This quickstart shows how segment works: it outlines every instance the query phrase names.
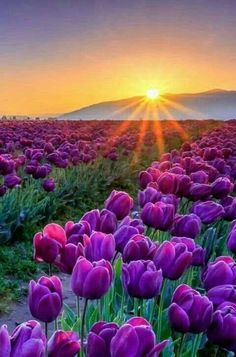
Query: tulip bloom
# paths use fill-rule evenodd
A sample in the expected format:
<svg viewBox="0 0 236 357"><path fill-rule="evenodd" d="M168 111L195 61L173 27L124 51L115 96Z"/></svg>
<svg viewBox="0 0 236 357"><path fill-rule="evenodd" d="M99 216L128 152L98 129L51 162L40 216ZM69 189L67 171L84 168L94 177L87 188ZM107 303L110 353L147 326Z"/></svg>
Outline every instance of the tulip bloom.
<svg viewBox="0 0 236 357"><path fill-rule="evenodd" d="M212 321L207 331L207 336L209 341L213 343L236 353L236 305L231 303L225 303L223 307L218 309L214 312Z"/></svg>
<svg viewBox="0 0 236 357"><path fill-rule="evenodd" d="M11 174L4 176L4 184L6 187L11 189L18 185L20 185L22 180L20 177L15 174Z"/></svg>
<svg viewBox="0 0 236 357"><path fill-rule="evenodd" d="M21 356L28 357L34 356L35 357L44 357L46 348L46 338L41 328L40 324L37 321L31 320L30 321L23 323L15 328L12 334L11 339L11 352L10 357L19 357Z"/></svg>
<svg viewBox="0 0 236 357"><path fill-rule="evenodd" d="M191 180L189 176L185 175L178 175L176 191L175 192L178 197L188 197L191 185Z"/></svg>
<svg viewBox="0 0 236 357"><path fill-rule="evenodd" d="M45 191L50 192L54 191L56 186L55 181L53 178L49 178L49 179L44 180L42 185Z"/></svg>
<svg viewBox="0 0 236 357"><path fill-rule="evenodd" d="M137 260L139 261L134 261L127 264L124 263L122 267L122 279L123 285L125 289L130 296L142 299L150 299L155 297L159 295L161 288L163 279L161 269L157 270L154 263L151 261L147 261Z"/></svg>
<svg viewBox="0 0 236 357"><path fill-rule="evenodd" d="M80 344L79 339L76 333L71 331L65 331L59 330L55 332L54 333L49 340L47 346L48 357L75 357L79 351L80 349Z"/></svg>
<svg viewBox="0 0 236 357"><path fill-rule="evenodd" d="M32 316L43 322L48 323L54 321L59 315L62 308L63 303L62 292L62 285L60 279L55 276L50 277L41 277L37 283L32 280L29 285L29 294L28 298L29 302L29 308Z"/></svg>
<svg viewBox="0 0 236 357"><path fill-rule="evenodd" d="M86 259L87 259L92 262L94 261L98 261L102 259L106 260L111 261L114 255L115 251L115 240L113 235L111 234L107 234L100 232L94 232L89 238L86 234L84 237L84 251Z"/></svg>
<svg viewBox="0 0 236 357"><path fill-rule="evenodd" d="M119 329L111 341L111 357L135 357L140 356L153 357L157 357L166 346L168 344L168 340L163 341L160 343L156 343L156 339L155 334L150 324L144 318L140 317L133 317L124 324Z"/></svg>
<svg viewBox="0 0 236 357"><path fill-rule="evenodd" d="M141 189L145 189L150 182L154 181L152 176L151 173L150 173L146 171L141 171L139 174L139 182Z"/></svg>
<svg viewBox="0 0 236 357"><path fill-rule="evenodd" d="M10 357L11 348L10 337L8 332L7 327L8 326L4 325L0 327L0 357Z"/></svg>
<svg viewBox="0 0 236 357"><path fill-rule="evenodd" d="M208 298L211 300L214 306L214 308L216 308L226 302L231 302L236 304L236 287L235 285L225 284L226 285L222 285L216 286L210 289L207 293Z"/></svg>
<svg viewBox="0 0 236 357"><path fill-rule="evenodd" d="M111 264L107 261L103 260L96 262L90 263L86 258L80 257L77 261L72 273L71 280L71 286L72 290L76 296L80 297L84 297L86 299L100 299L109 289L112 282L113 277L113 273Z"/></svg>
<svg viewBox="0 0 236 357"><path fill-rule="evenodd" d="M58 258L54 261L54 265L58 267L62 272L67 274L71 274L78 258L81 256L84 256L84 248L80 242L77 246L75 244L69 243L68 243L61 249L60 254L56 257Z"/></svg>
<svg viewBox="0 0 236 357"><path fill-rule="evenodd" d="M94 209L86 213L82 216L81 221L85 221L88 222L92 230L98 231L100 227L100 213L98 209Z"/></svg>
<svg viewBox="0 0 236 357"><path fill-rule="evenodd" d="M145 205L141 212L141 217L144 223L145 224L150 227L164 231L168 230L172 224L173 222L175 210L174 206L171 204L166 204L162 202L158 202L154 204L150 202Z"/></svg>
<svg viewBox="0 0 236 357"><path fill-rule="evenodd" d="M218 219L222 217L224 213L224 211L223 207L219 204L213 201L207 201L203 202L197 202L193 204L190 210L191 212L195 214L200 218L202 223L206 224L210 224L214 222Z"/></svg>
<svg viewBox="0 0 236 357"><path fill-rule="evenodd" d="M110 346L112 338L114 337L117 332L119 328L119 326L115 323L108 323L101 321L96 323L92 326L92 327L88 335L87 344L87 352L86 356L89 357L111 357Z"/></svg>
<svg viewBox="0 0 236 357"><path fill-rule="evenodd" d="M170 242L175 244L178 243L182 243L186 245L188 251L192 253L192 265L195 266L203 266L205 261L205 255L206 251L199 245L194 242L193 239L185 237L172 237L170 241Z"/></svg>
<svg viewBox="0 0 236 357"><path fill-rule="evenodd" d="M141 219L132 219L131 217L127 216L119 223L118 228L118 229L122 227L123 226L128 226L135 227L141 235L142 234L143 234L145 229L143 223Z"/></svg>
<svg viewBox="0 0 236 357"><path fill-rule="evenodd" d="M83 245L83 235L85 234L90 235L91 233L91 228L90 224L87 221L81 220L77 223L72 222L74 221L68 221L65 226L65 230L68 241L66 242L71 243L77 245L78 243L82 243Z"/></svg>
<svg viewBox="0 0 236 357"><path fill-rule="evenodd" d="M158 185L158 186L161 192L165 194L171 193L175 193L177 188L178 180L178 179L177 175L167 172L165 172L161 174L157 181Z"/></svg>
<svg viewBox="0 0 236 357"><path fill-rule="evenodd" d="M148 187L143 191L139 191L138 194L138 199L140 207L142 208L146 205L145 204L149 202L156 203L159 199L161 195L161 193L156 190L156 189L152 187Z"/></svg>
<svg viewBox="0 0 236 357"><path fill-rule="evenodd" d="M233 189L233 185L230 180L226 177L219 177L211 184L212 190L212 194L215 198L220 199L226 197Z"/></svg>
<svg viewBox="0 0 236 357"><path fill-rule="evenodd" d="M189 197L194 201L206 199L211 195L211 186L207 184L193 183L190 189L189 193Z"/></svg>
<svg viewBox="0 0 236 357"><path fill-rule="evenodd" d="M171 232L174 236L195 238L197 237L201 230L201 221L199 217L197 215L193 214L183 215L179 215L177 214L174 219L173 224L171 231Z"/></svg>
<svg viewBox="0 0 236 357"><path fill-rule="evenodd" d="M124 249L129 240L135 235L137 235L139 232L137 228L131 226L127 226L123 225L115 232L114 237L115 238L116 250L120 252L123 252Z"/></svg>
<svg viewBox="0 0 236 357"><path fill-rule="evenodd" d="M127 263L131 261L152 259L152 257L157 246L154 244L152 242L149 238L139 234L138 234L131 237L126 245L125 245L122 256L124 262Z"/></svg>
<svg viewBox="0 0 236 357"><path fill-rule="evenodd" d="M110 195L105 202L105 208L108 210L113 212L116 216L119 221L129 214L130 211L133 207L133 199L125 192L113 190Z"/></svg>
<svg viewBox="0 0 236 357"><path fill-rule="evenodd" d="M172 298L172 302L169 308L169 318L171 326L173 329L179 332L184 333L190 332L196 334L206 331L212 320L213 308L212 302L205 296L201 296L200 293L193 289L187 285L183 284L178 286L174 293Z"/></svg>
<svg viewBox="0 0 236 357"><path fill-rule="evenodd" d="M42 233L40 232L35 234L33 242L34 248L34 258L38 263L43 261L47 263L53 263L55 260L61 249L66 243L66 235L64 230L59 224L52 223L45 226Z"/></svg>
<svg viewBox="0 0 236 357"><path fill-rule="evenodd" d="M203 270L202 275L202 281L205 289L208 290L216 286L228 284L236 284L236 267L235 262L232 257L226 256L221 256L216 258L214 262L209 263L207 267Z"/></svg>
<svg viewBox="0 0 236 357"><path fill-rule="evenodd" d="M164 241L157 249L154 255L153 260L155 264L157 269L162 269L163 277L167 278L171 280L176 280L180 278L187 268L189 268L192 263L192 252L188 251L188 247L183 243L175 243L167 241Z"/></svg>

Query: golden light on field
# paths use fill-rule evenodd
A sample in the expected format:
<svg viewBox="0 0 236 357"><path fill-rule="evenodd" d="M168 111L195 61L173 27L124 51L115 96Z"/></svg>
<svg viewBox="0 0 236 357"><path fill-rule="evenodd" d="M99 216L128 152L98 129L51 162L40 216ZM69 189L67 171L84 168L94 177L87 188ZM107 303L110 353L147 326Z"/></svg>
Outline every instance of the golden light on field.
<svg viewBox="0 0 236 357"><path fill-rule="evenodd" d="M155 88L151 88L146 91L146 96L149 100L153 100L157 99L160 95L160 90Z"/></svg>

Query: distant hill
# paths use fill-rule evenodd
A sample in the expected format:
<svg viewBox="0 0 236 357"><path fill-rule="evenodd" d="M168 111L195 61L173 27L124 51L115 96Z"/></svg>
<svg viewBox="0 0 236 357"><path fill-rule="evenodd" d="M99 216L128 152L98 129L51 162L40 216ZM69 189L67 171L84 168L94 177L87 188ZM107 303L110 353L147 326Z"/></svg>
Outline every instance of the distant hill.
<svg viewBox="0 0 236 357"><path fill-rule="evenodd" d="M218 89L214 89L209 91L197 93L172 94L168 93L164 94L155 101L149 101L144 97L141 96L95 104L67 113L61 115L58 119L65 119L69 120L82 119L90 120L91 119L112 119L116 120L121 119L144 119L148 118L153 119L157 118L162 119L176 119L180 120L189 119L218 119L223 120L236 118L236 91L230 91Z"/></svg>

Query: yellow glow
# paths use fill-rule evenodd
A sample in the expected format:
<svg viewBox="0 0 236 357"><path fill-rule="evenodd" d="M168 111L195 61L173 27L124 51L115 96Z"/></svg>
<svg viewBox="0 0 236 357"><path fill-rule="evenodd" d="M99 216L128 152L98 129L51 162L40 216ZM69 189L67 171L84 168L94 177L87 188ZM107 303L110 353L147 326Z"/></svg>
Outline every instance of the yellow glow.
<svg viewBox="0 0 236 357"><path fill-rule="evenodd" d="M151 100L153 100L157 99L160 95L160 90L155 88L151 88L147 90L146 93L146 97Z"/></svg>

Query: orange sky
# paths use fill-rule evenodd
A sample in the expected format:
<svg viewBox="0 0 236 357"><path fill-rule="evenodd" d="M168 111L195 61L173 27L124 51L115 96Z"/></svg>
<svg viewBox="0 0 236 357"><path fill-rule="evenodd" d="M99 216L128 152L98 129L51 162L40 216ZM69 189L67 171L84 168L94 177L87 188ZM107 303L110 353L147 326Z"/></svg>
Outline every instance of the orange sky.
<svg viewBox="0 0 236 357"><path fill-rule="evenodd" d="M0 45L3 55L0 59L0 114L30 114L60 113L74 110L87 105L102 101L124 98L144 94L149 87L159 88L163 92L196 92L215 88L236 89L236 47L231 28L233 24L232 0L224 3L228 12L219 8L208 8L204 10L209 12L208 17L201 16L200 9L188 5L184 0L185 7L169 8L164 6L164 0L161 8L143 9L140 4L132 13L121 14L118 21L113 13L106 12L103 8L81 8L77 15L79 23L72 20L74 9L61 15L67 22L54 23L52 19L45 21L46 12L38 10L30 21L29 14L34 8L16 9L15 18L8 22L6 16L12 16L10 10L5 14L3 28L6 35ZM161 10L163 11L162 23L156 23ZM196 10L196 20L192 15ZM28 16L22 17L21 11ZM122 5L117 11L123 11ZM191 19L186 17L191 13Z"/></svg>

